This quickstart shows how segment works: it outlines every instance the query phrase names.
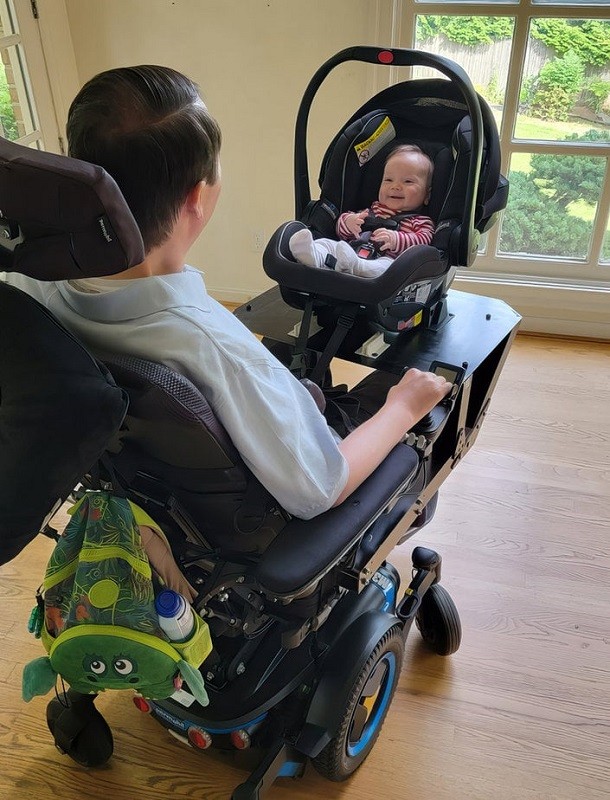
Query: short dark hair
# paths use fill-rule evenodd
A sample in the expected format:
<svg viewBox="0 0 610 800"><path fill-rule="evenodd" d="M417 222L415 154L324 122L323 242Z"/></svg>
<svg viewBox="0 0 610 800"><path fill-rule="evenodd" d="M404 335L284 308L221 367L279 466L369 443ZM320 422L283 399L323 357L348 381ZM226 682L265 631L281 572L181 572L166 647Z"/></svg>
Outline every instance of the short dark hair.
<svg viewBox="0 0 610 800"><path fill-rule="evenodd" d="M67 128L69 155L102 166L117 182L140 228L146 251L163 243L170 234L188 192L202 180L210 184L217 182L221 136L219 127L202 102L197 85L184 75L170 68L160 66L144 65L104 71L84 84L69 108Z"/></svg>

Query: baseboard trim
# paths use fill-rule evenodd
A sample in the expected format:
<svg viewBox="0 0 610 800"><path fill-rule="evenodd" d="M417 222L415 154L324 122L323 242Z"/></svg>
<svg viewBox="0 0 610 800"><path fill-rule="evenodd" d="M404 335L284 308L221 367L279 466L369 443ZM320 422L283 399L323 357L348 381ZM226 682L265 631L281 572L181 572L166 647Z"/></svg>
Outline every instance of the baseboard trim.
<svg viewBox="0 0 610 800"><path fill-rule="evenodd" d="M610 340L610 288L603 286L594 288L574 285L565 285L528 281L520 282L485 276L460 276L454 280L453 287L462 291L499 298L514 308L524 318L519 329L525 332L600 340Z"/></svg>

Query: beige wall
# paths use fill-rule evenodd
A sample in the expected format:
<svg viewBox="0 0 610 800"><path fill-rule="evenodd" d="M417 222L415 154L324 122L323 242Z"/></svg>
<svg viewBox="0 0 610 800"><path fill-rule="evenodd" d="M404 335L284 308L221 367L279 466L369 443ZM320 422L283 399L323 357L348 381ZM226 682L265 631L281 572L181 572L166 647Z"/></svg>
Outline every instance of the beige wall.
<svg viewBox="0 0 610 800"><path fill-rule="evenodd" d="M327 58L346 46L376 43L378 14L389 3L372 0L102 0L65 0L80 83L106 68L139 63L163 63L185 72L201 85L203 98L223 128L223 190L216 215L191 252L190 262L204 271L209 289L220 299L243 301L272 285L261 268L261 254L254 251L255 233L264 231L265 241L280 223L292 217L294 206L292 176L294 122L302 93L313 73ZM323 86L312 113L310 161L315 176L326 144L349 115L368 97L373 86L372 68L357 62L339 66Z"/></svg>

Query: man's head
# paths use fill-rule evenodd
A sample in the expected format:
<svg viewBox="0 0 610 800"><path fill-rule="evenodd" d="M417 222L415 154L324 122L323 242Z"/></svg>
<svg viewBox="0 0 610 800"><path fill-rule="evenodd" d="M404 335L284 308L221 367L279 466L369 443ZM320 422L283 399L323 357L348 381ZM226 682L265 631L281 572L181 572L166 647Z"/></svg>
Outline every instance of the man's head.
<svg viewBox="0 0 610 800"><path fill-rule="evenodd" d="M94 77L80 90L70 107L67 126L69 153L72 157L100 165L115 179L139 225L147 252L163 243L171 233L175 222L188 194L202 181L211 186L219 181L220 129L200 99L197 86L183 74L166 67L147 65L109 70Z"/></svg>
<svg viewBox="0 0 610 800"><path fill-rule="evenodd" d="M390 152L385 163L379 194L379 202L397 213L413 211L428 203L433 169L433 164L430 158L426 155L416 145L401 145Z"/></svg>

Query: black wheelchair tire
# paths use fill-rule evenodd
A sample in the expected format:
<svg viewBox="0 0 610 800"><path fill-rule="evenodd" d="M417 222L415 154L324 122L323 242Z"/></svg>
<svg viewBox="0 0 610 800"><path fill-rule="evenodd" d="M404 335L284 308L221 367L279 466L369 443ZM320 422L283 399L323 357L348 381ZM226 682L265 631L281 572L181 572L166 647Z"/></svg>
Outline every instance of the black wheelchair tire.
<svg viewBox="0 0 610 800"><path fill-rule="evenodd" d="M462 632L458 611L451 597L445 588L439 584L433 584L424 595L416 616L416 625L426 645L435 653L442 656L450 655L457 651L460 645Z"/></svg>
<svg viewBox="0 0 610 800"><path fill-rule="evenodd" d="M104 765L113 755L113 736L108 724L94 705L94 697L70 691L61 698L55 698L48 703L46 716L48 728L53 736L57 749L81 766L89 768L95 768Z"/></svg>
<svg viewBox="0 0 610 800"><path fill-rule="evenodd" d="M378 737L398 682L404 654L404 642L401 626L395 625L386 632L377 643L353 684L338 731L317 757L312 758L313 766L321 775L329 780L338 782L348 779L364 761L371 751ZM366 721L360 724L360 735L356 741L352 740L357 715L366 697L374 697L372 708L365 711ZM374 695L364 695L370 679L379 681L379 687ZM375 674L379 670L383 670L383 674L376 678Z"/></svg>

